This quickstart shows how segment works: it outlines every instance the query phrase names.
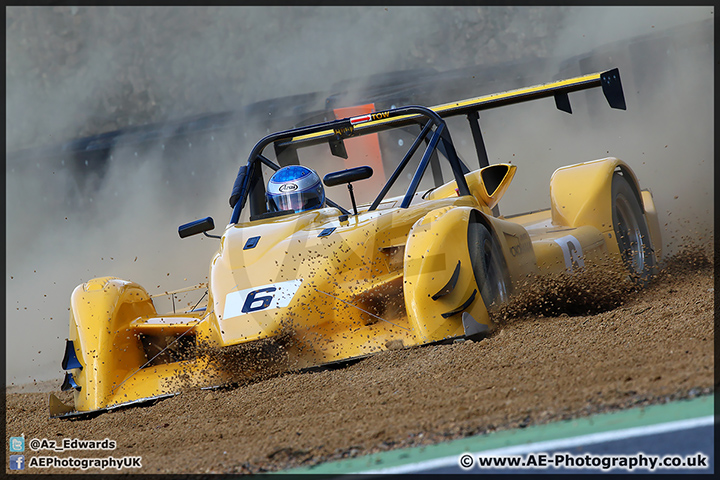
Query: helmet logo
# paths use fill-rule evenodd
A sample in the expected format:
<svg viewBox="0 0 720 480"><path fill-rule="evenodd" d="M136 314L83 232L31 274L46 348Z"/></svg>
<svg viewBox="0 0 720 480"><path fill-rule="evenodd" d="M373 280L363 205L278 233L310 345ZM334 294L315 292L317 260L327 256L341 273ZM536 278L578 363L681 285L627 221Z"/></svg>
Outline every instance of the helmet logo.
<svg viewBox="0 0 720 480"><path fill-rule="evenodd" d="M298 185L294 183L287 183L280 186L279 189L280 192L290 192L298 190Z"/></svg>

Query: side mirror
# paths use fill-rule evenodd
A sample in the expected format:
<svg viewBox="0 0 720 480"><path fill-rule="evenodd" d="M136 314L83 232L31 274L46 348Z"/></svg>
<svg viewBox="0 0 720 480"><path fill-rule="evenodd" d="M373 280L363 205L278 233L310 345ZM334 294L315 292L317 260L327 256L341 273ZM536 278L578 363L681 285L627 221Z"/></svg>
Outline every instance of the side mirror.
<svg viewBox="0 0 720 480"><path fill-rule="evenodd" d="M178 231L180 238L184 238L190 236L201 233L208 237L215 238L221 238L220 236L210 235L206 233L206 232L215 228L214 222L211 216L179 226Z"/></svg>
<svg viewBox="0 0 720 480"><path fill-rule="evenodd" d="M367 166L363 166L330 173L324 176L323 181L327 187L343 184L348 184L355 181L363 180L369 178L373 175L373 171L371 167Z"/></svg>
<svg viewBox="0 0 720 480"><path fill-rule="evenodd" d="M351 182L362 180L372 177L373 172L372 168L368 166L363 166L330 173L324 176L323 179L324 184L329 187L347 183L350 195L354 213L356 215L358 214L352 186Z"/></svg>

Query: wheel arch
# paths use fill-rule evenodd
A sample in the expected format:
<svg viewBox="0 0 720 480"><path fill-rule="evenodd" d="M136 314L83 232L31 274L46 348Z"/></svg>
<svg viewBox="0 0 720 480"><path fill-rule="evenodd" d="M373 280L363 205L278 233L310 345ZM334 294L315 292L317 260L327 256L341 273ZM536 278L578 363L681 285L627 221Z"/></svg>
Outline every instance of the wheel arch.
<svg viewBox="0 0 720 480"><path fill-rule="evenodd" d="M648 227L650 238L658 259L662 244L656 209L650 192L641 190L637 176L628 164L614 156L559 168L553 173L550 184L552 224L574 228L587 225L594 226L602 233L611 254L619 254L618 243L613 226L612 186L614 174L618 173L626 179L639 205Z"/></svg>
<svg viewBox="0 0 720 480"><path fill-rule="evenodd" d="M553 172L550 183L551 211L553 224L570 227L577 227L585 225L592 225L597 227L602 231L612 230L612 222L611 207L604 200L610 198L613 174L618 171L627 178L638 200L642 204L642 199L637 178L632 169L623 161L613 156L601 159L562 167Z"/></svg>
<svg viewBox="0 0 720 480"><path fill-rule="evenodd" d="M463 334L462 312L467 312L478 322L492 329L494 325L488 314L476 282L468 245L468 226L474 217L494 235L492 225L487 216L473 207L464 206L460 207L444 207L431 211L415 223L409 233L405 248L404 279L403 291L409 323L420 342L437 341Z"/></svg>
<svg viewBox="0 0 720 480"><path fill-rule="evenodd" d="M71 296L70 329L69 340L73 342L76 357L80 360L82 368L72 370L73 377L81 388L74 393L75 407L79 410L93 410L101 408L124 372L139 368L145 362L145 354L138 338L128 328L129 322L142 315L152 315L156 313L152 300L144 288L133 282L126 281L113 277L94 278L76 287Z"/></svg>

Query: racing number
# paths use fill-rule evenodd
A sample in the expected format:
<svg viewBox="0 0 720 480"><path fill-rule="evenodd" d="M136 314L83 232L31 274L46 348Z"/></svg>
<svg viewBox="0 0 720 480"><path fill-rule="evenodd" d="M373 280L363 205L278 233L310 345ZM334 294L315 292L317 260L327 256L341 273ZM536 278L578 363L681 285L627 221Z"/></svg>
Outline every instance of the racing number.
<svg viewBox="0 0 720 480"><path fill-rule="evenodd" d="M226 295L225 304L222 317L225 320L255 312L264 311L280 308L285 308L290 304L302 282L302 279L296 279L265 285L258 288L254 287L242 290L230 292Z"/></svg>
<svg viewBox="0 0 720 480"><path fill-rule="evenodd" d="M247 296L245 302L241 310L243 314L265 309L269 307L274 297L273 295L259 296L257 294L274 292L278 289L275 287L269 287L251 291ZM261 303L258 305L253 305L259 302Z"/></svg>
<svg viewBox="0 0 720 480"><path fill-rule="evenodd" d="M578 252L579 248L572 242L567 242L567 246L571 260L571 265L570 269L578 267L584 267L584 262L581 256L581 248Z"/></svg>
<svg viewBox="0 0 720 480"><path fill-rule="evenodd" d="M582 245L578 239L571 235L569 235L556 239L555 242L561 247L566 267L568 271L578 268L583 268L585 267L583 256Z"/></svg>

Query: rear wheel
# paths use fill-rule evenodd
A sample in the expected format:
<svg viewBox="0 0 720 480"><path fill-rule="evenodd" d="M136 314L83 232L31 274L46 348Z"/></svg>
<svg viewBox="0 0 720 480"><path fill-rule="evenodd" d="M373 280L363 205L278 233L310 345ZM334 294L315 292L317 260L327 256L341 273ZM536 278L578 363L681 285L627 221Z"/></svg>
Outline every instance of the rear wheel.
<svg viewBox="0 0 720 480"><path fill-rule="evenodd" d="M500 247L490 231L481 222L470 220L468 227L468 244L470 257L476 281L485 305L489 310L500 305L508 300L510 284L506 266Z"/></svg>
<svg viewBox="0 0 720 480"><path fill-rule="evenodd" d="M622 260L625 266L629 271L634 281L640 285L646 285L656 270L656 258L652 246L648 227L639 199L627 179L617 171L613 176L612 183L612 197L613 205L612 210L613 226Z"/></svg>

